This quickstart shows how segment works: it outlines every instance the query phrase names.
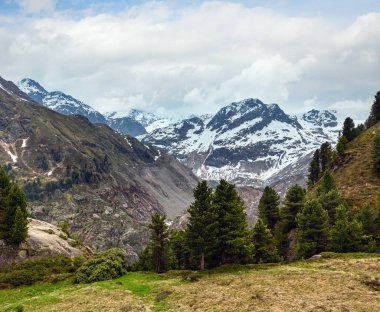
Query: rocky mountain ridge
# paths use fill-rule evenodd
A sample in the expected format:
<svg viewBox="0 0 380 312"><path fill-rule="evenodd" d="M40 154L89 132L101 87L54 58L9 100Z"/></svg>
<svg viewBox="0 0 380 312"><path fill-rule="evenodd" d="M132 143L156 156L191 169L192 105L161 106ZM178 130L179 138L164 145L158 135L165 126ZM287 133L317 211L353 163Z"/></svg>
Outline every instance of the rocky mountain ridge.
<svg viewBox="0 0 380 312"><path fill-rule="evenodd" d="M144 134L146 133L144 126L138 121L128 116L114 118L114 116L106 116L97 111L87 104L71 96L59 91L48 92L37 82L29 78L25 78L17 83L18 88L25 93L31 98L38 103L62 114L69 115L80 115L85 117L93 123L99 123L106 124L116 131L134 136Z"/></svg>
<svg viewBox="0 0 380 312"><path fill-rule="evenodd" d="M132 250L137 253L144 247L148 237L147 227L151 214L158 212L171 218L178 215L187 208L192 199L192 190L198 179L184 166L161 150L141 144L138 140L130 136L116 132L104 124L93 124L80 115L66 116L48 109L33 101L13 84L0 79L0 163L4 165L10 176L22 186L29 200L29 207L32 217L57 224L64 221L68 222L71 232L77 235L79 239L96 251L116 246Z"/></svg>

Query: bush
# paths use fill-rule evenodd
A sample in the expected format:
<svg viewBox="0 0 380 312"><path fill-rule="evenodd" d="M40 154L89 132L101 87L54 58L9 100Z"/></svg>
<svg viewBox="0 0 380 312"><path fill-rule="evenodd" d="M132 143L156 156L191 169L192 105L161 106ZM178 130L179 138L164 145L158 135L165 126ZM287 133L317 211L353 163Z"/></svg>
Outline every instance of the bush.
<svg viewBox="0 0 380 312"><path fill-rule="evenodd" d="M67 278L73 275L83 262L83 258L72 258L61 256L53 257L27 261L23 263L12 266L12 267L0 270L0 288L16 287L23 285L30 285L40 281L51 282L62 280Z"/></svg>
<svg viewBox="0 0 380 312"><path fill-rule="evenodd" d="M77 271L75 276L74 283L89 283L106 280L112 279L124 275L127 271L127 267L128 263L126 253L122 250L117 248L113 248L105 252L96 255L82 265Z"/></svg>

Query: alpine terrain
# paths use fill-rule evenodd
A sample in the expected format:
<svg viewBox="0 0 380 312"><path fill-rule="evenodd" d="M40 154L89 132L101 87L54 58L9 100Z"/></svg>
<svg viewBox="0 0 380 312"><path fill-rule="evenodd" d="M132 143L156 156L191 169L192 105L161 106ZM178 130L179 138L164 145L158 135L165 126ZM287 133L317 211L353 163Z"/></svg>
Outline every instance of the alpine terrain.
<svg viewBox="0 0 380 312"><path fill-rule="evenodd" d="M116 132L104 124L94 124L82 116L67 116L53 111L32 100L12 83L0 78L0 162L4 165L10 176L22 186L28 199L31 217L57 224L66 221L72 234L96 251L118 246L131 251L135 255L145 246L147 239L147 221L153 213L164 214L171 218L178 215L187 208L192 198L192 189L198 180L190 170L161 150L141 144L138 140L130 136ZM41 90L36 90L36 97ZM44 97L52 98L49 94ZM95 111L92 116L96 119Z"/></svg>
<svg viewBox="0 0 380 312"><path fill-rule="evenodd" d="M257 99L247 99L242 101L232 103L222 108L213 116L192 117L152 131L138 138L144 142L166 150L172 155L191 168L196 175L203 179L216 181L223 178L242 186L249 186L262 187L268 184L277 185L279 190L284 190L290 185L294 183L306 184L307 169L313 151L326 141L336 142L341 127L335 111L324 111L312 110L300 116L291 116L287 114L276 104L265 104Z"/></svg>

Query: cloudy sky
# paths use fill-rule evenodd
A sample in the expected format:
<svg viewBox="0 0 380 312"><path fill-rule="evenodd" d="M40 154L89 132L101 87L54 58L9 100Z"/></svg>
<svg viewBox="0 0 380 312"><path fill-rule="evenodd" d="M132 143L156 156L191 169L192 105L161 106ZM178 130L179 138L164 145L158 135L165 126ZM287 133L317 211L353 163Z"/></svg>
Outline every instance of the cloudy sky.
<svg viewBox="0 0 380 312"><path fill-rule="evenodd" d="M163 115L174 116L215 112L230 102L252 97L261 99L264 103L278 103L286 112L293 113L313 108L337 109L358 119L365 119L375 94L380 88L380 0L310 0L172 1L38 0L0 0L0 75L6 79L15 81L27 77L37 80L49 91L60 90L84 101L102 112L111 111L125 112L134 107Z"/></svg>

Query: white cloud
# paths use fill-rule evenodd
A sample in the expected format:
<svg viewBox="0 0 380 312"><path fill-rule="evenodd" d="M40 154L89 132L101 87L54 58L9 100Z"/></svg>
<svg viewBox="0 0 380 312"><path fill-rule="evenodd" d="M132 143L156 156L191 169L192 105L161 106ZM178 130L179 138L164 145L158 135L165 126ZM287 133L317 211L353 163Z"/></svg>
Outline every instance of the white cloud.
<svg viewBox="0 0 380 312"><path fill-rule="evenodd" d="M211 2L179 8L175 8L166 3L154 2L133 7L117 14L96 14L75 18L66 13L55 12L51 18L36 18L25 20L20 26L16 19L13 26L0 26L0 75L13 80L28 76L37 80L48 89L59 89L85 101L102 111L117 110L124 111L133 106L151 111L176 115L214 111L230 102L249 97L259 98L265 102L277 102L286 110L291 112L303 109L315 96L319 106L327 108L343 99L363 101L374 94L380 86L380 40L380 12L360 16L350 24L341 26L322 18L288 16L269 10L225 2ZM36 5L29 10L53 9L53 1L28 1Z"/></svg>
<svg viewBox="0 0 380 312"><path fill-rule="evenodd" d="M24 10L27 13L35 13L44 12L42 11L50 12L54 10L54 0L16 0L19 5L23 11Z"/></svg>

